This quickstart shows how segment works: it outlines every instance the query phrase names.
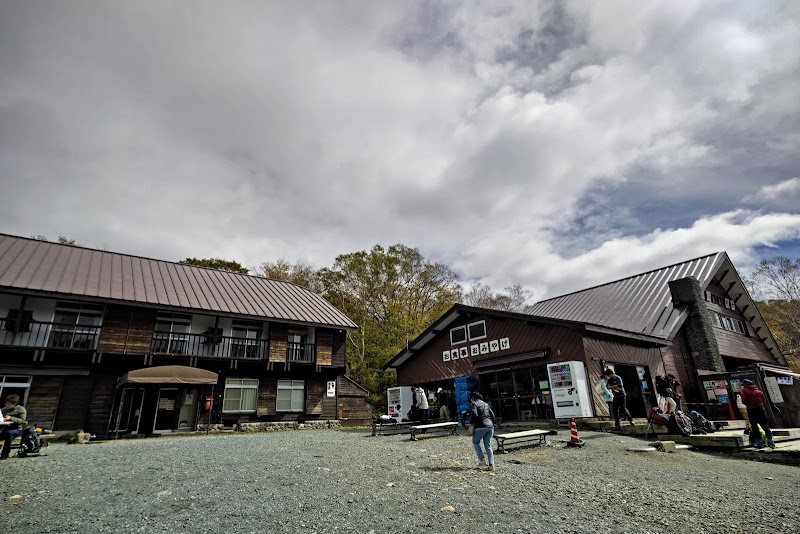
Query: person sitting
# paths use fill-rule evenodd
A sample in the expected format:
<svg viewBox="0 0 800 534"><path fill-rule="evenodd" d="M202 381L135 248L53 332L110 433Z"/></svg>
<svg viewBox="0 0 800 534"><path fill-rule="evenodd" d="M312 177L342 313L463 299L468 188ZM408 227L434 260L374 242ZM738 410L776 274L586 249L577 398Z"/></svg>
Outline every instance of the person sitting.
<svg viewBox="0 0 800 534"><path fill-rule="evenodd" d="M27 412L25 408L18 403L20 399L18 395L13 394L6 397L3 421L7 424L2 425L0 432L0 438L3 442L2 449L0 452L0 460L4 460L8 458L12 442L21 432L21 426L27 423Z"/></svg>

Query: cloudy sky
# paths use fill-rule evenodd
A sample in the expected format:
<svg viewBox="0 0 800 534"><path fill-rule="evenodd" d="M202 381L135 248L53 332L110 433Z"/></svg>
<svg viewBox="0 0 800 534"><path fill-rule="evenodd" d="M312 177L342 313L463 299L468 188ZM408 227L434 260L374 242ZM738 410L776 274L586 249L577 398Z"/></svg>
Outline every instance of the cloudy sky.
<svg viewBox="0 0 800 534"><path fill-rule="evenodd" d="M232 258L248 266L282 258L329 266L338 254L401 242L453 267L465 282L481 281L498 289L517 281L535 291L535 300L725 249L743 272L760 257L782 254L800 256L800 16L799 2L630 1L576 2L214 2L193 1L92 2L0 1L0 232L24 236L64 234L88 246L171 260L192 256Z"/></svg>

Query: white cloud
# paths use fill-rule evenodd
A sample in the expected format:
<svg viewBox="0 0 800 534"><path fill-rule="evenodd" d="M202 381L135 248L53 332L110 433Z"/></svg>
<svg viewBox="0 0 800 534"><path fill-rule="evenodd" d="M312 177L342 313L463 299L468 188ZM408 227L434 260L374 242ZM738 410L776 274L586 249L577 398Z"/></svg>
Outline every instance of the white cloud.
<svg viewBox="0 0 800 534"><path fill-rule="evenodd" d="M800 177L795 177L775 184L766 185L761 188L754 194L746 196L744 200L749 201L772 201L780 199L784 199L788 196L791 197L796 196L800 197Z"/></svg>

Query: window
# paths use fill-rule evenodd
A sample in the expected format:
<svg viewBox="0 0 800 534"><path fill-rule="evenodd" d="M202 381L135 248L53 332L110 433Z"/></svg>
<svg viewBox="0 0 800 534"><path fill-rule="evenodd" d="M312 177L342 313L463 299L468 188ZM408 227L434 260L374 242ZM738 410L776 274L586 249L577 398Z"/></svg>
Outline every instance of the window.
<svg viewBox="0 0 800 534"><path fill-rule="evenodd" d="M486 332L485 321L480 321L478 322L472 323L467 326L470 341L474 341L480 339L487 338Z"/></svg>
<svg viewBox="0 0 800 534"><path fill-rule="evenodd" d="M315 359L314 344L308 342L309 334L309 330L289 330L287 341L287 359L291 362L296 362L313 363Z"/></svg>
<svg viewBox="0 0 800 534"><path fill-rule="evenodd" d="M53 321L53 325L48 343L48 347L91 350L95 348L97 339L102 321L102 306L76 303L57 302Z"/></svg>
<svg viewBox="0 0 800 534"><path fill-rule="evenodd" d="M254 379L249 379L227 378L225 384L225 390L223 400L222 412L256 412L258 393L258 380Z"/></svg>
<svg viewBox="0 0 800 534"><path fill-rule="evenodd" d="M461 327L454 328L450 330L451 345L457 345L455 344L465 343L467 340L466 326L459 326Z"/></svg>
<svg viewBox="0 0 800 534"><path fill-rule="evenodd" d="M261 336L262 327L260 323L252 322L235 321L232 325L231 357L236 358L254 358L258 357L258 342Z"/></svg>
<svg viewBox="0 0 800 534"><path fill-rule="evenodd" d="M152 345L152 352L157 353L180 354L186 354L188 347L188 335L190 331L191 321L191 316L167 313L158 314Z"/></svg>
<svg viewBox="0 0 800 534"><path fill-rule="evenodd" d="M0 375L0 402L4 402L6 397L13 394L19 395L20 399L20 402L24 407L27 403L27 399L32 379L30 376L24 376Z"/></svg>
<svg viewBox="0 0 800 534"><path fill-rule="evenodd" d="M714 326L730 331L737 332L741 334L747 335L747 328L743 321L716 312L712 312L712 318Z"/></svg>
<svg viewBox="0 0 800 534"><path fill-rule="evenodd" d="M281 412L300 412L304 411L304 401L305 397L304 384L304 380L279 380L277 388L276 411Z"/></svg>

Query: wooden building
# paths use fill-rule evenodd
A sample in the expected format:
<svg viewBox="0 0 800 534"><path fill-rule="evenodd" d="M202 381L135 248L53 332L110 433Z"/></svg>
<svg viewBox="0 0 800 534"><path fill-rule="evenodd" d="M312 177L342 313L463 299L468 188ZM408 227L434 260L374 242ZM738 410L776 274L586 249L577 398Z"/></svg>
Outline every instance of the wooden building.
<svg viewBox="0 0 800 534"><path fill-rule="evenodd" d="M0 396L20 393L32 422L57 430L83 429L96 435L147 434L192 430L205 423L229 425L257 421L320 421L337 419L346 411L363 419L347 417L350 422L369 421L366 394L345 377L346 330L357 328L352 321L317 294L288 282L0 234Z"/></svg>
<svg viewBox="0 0 800 534"><path fill-rule="evenodd" d="M728 415L728 396L732 402L735 391L711 397L702 377L706 374L733 371L740 368L761 365L776 372L788 372L785 359L727 255L724 251L537 303L528 315L455 305L387 364L386 368L397 370L398 385L422 385L430 389L441 387L451 390L453 378L468 375L477 376L483 396L502 412L503 419L553 418L552 401L546 364L570 361L583 361L591 385L598 382L604 368L611 367L623 378L628 396L628 406L634 417L645 417L651 407L664 402L655 391L655 376L670 373L681 382L685 401L706 413L718 407ZM608 407L592 386L594 415L608 415Z"/></svg>

